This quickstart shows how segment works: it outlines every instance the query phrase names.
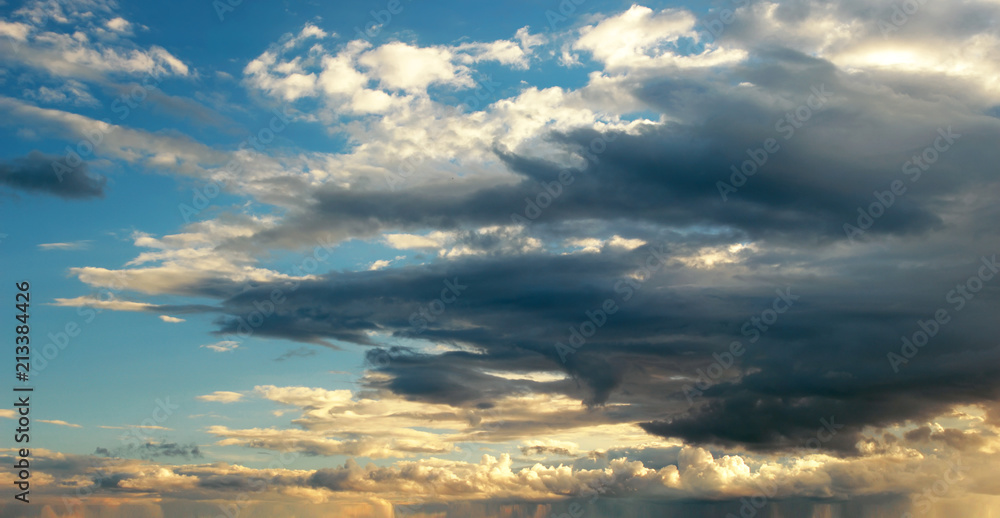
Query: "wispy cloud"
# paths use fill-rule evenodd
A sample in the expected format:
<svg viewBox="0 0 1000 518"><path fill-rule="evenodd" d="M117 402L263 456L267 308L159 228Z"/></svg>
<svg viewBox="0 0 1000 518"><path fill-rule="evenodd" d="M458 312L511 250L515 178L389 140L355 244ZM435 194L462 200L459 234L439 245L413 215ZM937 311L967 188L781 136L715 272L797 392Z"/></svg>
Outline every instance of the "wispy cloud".
<svg viewBox="0 0 1000 518"><path fill-rule="evenodd" d="M77 424L69 423L65 421L61 420L49 420L39 419L38 421L40 422L58 425L67 427L76 428L82 428L82 426Z"/></svg>
<svg viewBox="0 0 1000 518"><path fill-rule="evenodd" d="M284 353L280 356L274 359L274 361L285 361L294 358L304 358L318 355L316 349L304 346L298 348L289 350Z"/></svg>
<svg viewBox="0 0 1000 518"><path fill-rule="evenodd" d="M60 298L56 298L52 305L67 307L91 307L121 311L148 311L157 307L153 304L141 302L137 302L117 299L112 294L106 300L91 296L82 296L70 299Z"/></svg>
<svg viewBox="0 0 1000 518"><path fill-rule="evenodd" d="M84 250L90 248L92 241L90 240L82 240L78 241L70 242L48 243L40 244L37 247L42 250Z"/></svg>
<svg viewBox="0 0 1000 518"><path fill-rule="evenodd" d="M216 352L231 352L239 347L239 343L235 341L229 340L223 340L215 343L202 345L199 347L207 348Z"/></svg>
<svg viewBox="0 0 1000 518"><path fill-rule="evenodd" d="M234 403L242 400L244 396L242 393L229 391L217 391L210 394L197 396L197 399L205 401L224 403Z"/></svg>
<svg viewBox="0 0 1000 518"><path fill-rule="evenodd" d="M152 430L167 431L171 431L172 428L165 427L158 425L145 425L140 424L140 425L119 426L105 425L100 425L99 428L106 429L126 430L135 428L142 429Z"/></svg>

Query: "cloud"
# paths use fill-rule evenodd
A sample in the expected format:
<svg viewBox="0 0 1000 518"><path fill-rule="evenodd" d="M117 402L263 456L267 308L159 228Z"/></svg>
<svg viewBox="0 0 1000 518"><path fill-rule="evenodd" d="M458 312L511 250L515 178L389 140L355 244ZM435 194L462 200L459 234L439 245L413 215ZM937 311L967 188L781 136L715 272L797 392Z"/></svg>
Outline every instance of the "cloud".
<svg viewBox="0 0 1000 518"><path fill-rule="evenodd" d="M471 81L452 63L453 55L449 50L443 48L427 47L416 47L400 42L393 42L378 47L361 55L358 63L369 69L372 77L380 82L381 86L390 90L421 91L433 84L449 84L471 86Z"/></svg>
<svg viewBox="0 0 1000 518"><path fill-rule="evenodd" d="M520 450L522 454L527 456L536 455L545 455L574 456L578 454L578 445L572 442L546 439L542 440L529 440L520 446Z"/></svg>
<svg viewBox="0 0 1000 518"><path fill-rule="evenodd" d="M92 96L85 84L75 80L68 80L57 87L53 88L42 86L36 91L32 90L25 90L23 95L27 98L50 104L71 104L75 106L82 106L93 107L100 106L100 102Z"/></svg>
<svg viewBox="0 0 1000 518"><path fill-rule="evenodd" d="M166 315L160 315L159 317L163 322L172 323L177 323L184 322L185 320L181 318L174 317Z"/></svg>
<svg viewBox="0 0 1000 518"><path fill-rule="evenodd" d="M81 250L90 248L92 241L90 240L78 240L80 241L69 242L49 243L39 244L38 248L42 250Z"/></svg>
<svg viewBox="0 0 1000 518"><path fill-rule="evenodd" d="M998 506L996 494L982 489L993 479L996 453L956 456L951 449L924 453L902 446L895 435L888 432L872 442L874 448L862 457L843 459L815 453L796 458L768 457L725 453L689 446L632 449L627 456L615 450L596 460L581 457L572 463L518 462L508 454L485 454L471 460L449 460L433 456L384 464L362 464L352 458L332 467L301 469L277 466L261 470L222 462L194 464L176 461L201 453L197 446L172 443L148 443L134 448L145 457L126 459L100 447L93 456L67 454L33 448L33 476L43 481L57 502L60 495L71 495L80 482L91 489L95 500L135 491L153 492L162 504L170 507L176 501L213 504L253 489L258 496L246 510L279 495L307 495L324 505L324 511L363 495L376 495L397 512L465 505L466 515L500 504L521 510L544 504L546 512L566 510L574 503L622 516L649 511L738 512L745 499L763 499L778 512L837 508L844 501L896 514L926 507L904 497L949 480L946 493L938 504L955 512L959 503L973 501L968 508L980 510ZM4 465L13 464L15 450L0 453ZM159 457L179 457L164 465L154 460ZM301 431L288 433L291 443L300 439Z"/></svg>
<svg viewBox="0 0 1000 518"><path fill-rule="evenodd" d="M240 401L244 395L238 392L224 391L217 391L207 395L197 396L197 399L205 401L225 403L232 403Z"/></svg>
<svg viewBox="0 0 1000 518"><path fill-rule="evenodd" d="M285 361L294 358L303 358L315 356L317 353L315 349L309 348L304 346L294 349L288 350L280 356L274 359L274 361Z"/></svg>
<svg viewBox="0 0 1000 518"><path fill-rule="evenodd" d="M171 75L188 76L191 72L188 66L164 48L154 45L144 50L126 38L132 36L133 24L114 14L118 7L114 3L101 1L56 3L42 0L35 0L26 3L14 12L12 18L21 20L17 22L4 21L3 31L19 41L18 51L5 55L6 59L27 67L40 69L52 75L106 83L117 75ZM67 24L72 24L74 32L63 33Z"/></svg>
<svg viewBox="0 0 1000 518"><path fill-rule="evenodd" d="M202 345L199 347L211 349L216 352L227 352L232 351L239 347L240 343L235 341L229 340L225 340L210 344Z"/></svg>
<svg viewBox="0 0 1000 518"><path fill-rule="evenodd" d="M94 454L99 456L121 458L136 458L148 460L163 457L176 457L188 459L203 457L201 451L198 445L194 444L185 445L176 443L165 443L147 442L140 445L132 445L116 448L112 450L102 447L97 447Z"/></svg>
<svg viewBox="0 0 1000 518"><path fill-rule="evenodd" d="M45 154L39 151L33 151L25 156L0 163L0 184L14 190L52 195L68 199L100 198L104 196L107 179L103 176L91 174L85 162L71 164L64 157Z"/></svg>
<svg viewBox="0 0 1000 518"><path fill-rule="evenodd" d="M37 421L52 424L73 428L82 428L82 426L77 424L69 423L65 421L59 420L46 420L40 419Z"/></svg>
<svg viewBox="0 0 1000 518"><path fill-rule="evenodd" d="M148 303L120 300L111 295L106 301L98 297L88 296L82 296L70 299L56 298L52 305L66 307L91 307L103 309L108 309L120 311L147 311L154 310L158 307Z"/></svg>
<svg viewBox="0 0 1000 518"><path fill-rule="evenodd" d="M132 24L128 21L121 17L116 17L112 19L105 22L105 26L111 30L117 32L124 34L131 34L132 30Z"/></svg>
<svg viewBox="0 0 1000 518"><path fill-rule="evenodd" d="M114 426L102 425L98 428L107 429L118 429L122 430L134 428L151 430L168 431L173 429L165 427L158 425L141 425L119 426Z"/></svg>
<svg viewBox="0 0 1000 518"><path fill-rule="evenodd" d="M223 291L227 287L238 290L235 284L273 280L309 279L309 275L291 275L256 266L257 260L250 248L229 245L253 234L254 230L269 227L268 218L249 218L234 215L232 220L227 222L218 221L198 222L189 225L186 232L156 238L141 232L134 233L132 237L134 244L148 250L127 263L125 270L113 270L97 267L73 267L70 272L92 287L122 289L145 293L156 293L167 291L176 294L195 294L210 284Z"/></svg>
<svg viewBox="0 0 1000 518"><path fill-rule="evenodd" d="M699 38L696 29L696 19L690 11L679 9L666 9L657 13L648 7L634 5L623 13L605 18L595 25L582 27L579 38L571 45L573 49L589 51L610 72L619 72L623 70L638 68L704 67L725 64L731 65L746 58L749 54L741 49L729 49L707 44L700 54L683 55L681 51L681 38L695 40Z"/></svg>
<svg viewBox="0 0 1000 518"><path fill-rule="evenodd" d="M388 267L392 262L388 260L376 260L369 266L369 270L373 271L382 269Z"/></svg>
<svg viewBox="0 0 1000 518"><path fill-rule="evenodd" d="M556 502L568 496L608 495L607 516L633 496L648 501L721 502L734 512L763 485L775 488L774 506L793 516L858 498L883 499L885 515L907 509L893 499L930 488L956 452L968 452L983 474L994 472L1000 390L996 322L1000 285L988 282L1000 196L996 72L995 2L937 3L889 39L878 33L879 3L759 2L737 9L722 35L708 35L690 10L632 6L623 12L580 17L580 29L548 34L544 43L524 30L511 40L437 45L351 41L327 51L326 32L311 24L249 61L242 81L252 93L291 105L296 120L338 134L349 143L341 153L261 153L228 189L266 206L260 214L227 212L163 236L136 233L137 257L122 267L81 265L69 273L94 289L122 280L136 295L208 298L213 306L170 306L170 313L213 313L218 334L231 333L276 290L286 298L254 331L256 336L359 347L368 362L357 391L271 386L199 396L209 402L261 398L298 414L288 424L209 426L217 445L316 455L416 459L279 472L228 466L127 469L109 488L190 491L239 487L255 474L317 501L342 494L417 495L435 505L448 498ZM108 134L102 156L200 180L227 178L221 168L234 155L188 138L117 127ZM481 64L522 70L548 54L530 48L549 44L581 69L576 86L503 84L459 110ZM412 252L412 262L358 262L359 272L324 265L307 274L275 271L268 253L330 249L350 239ZM74 138L103 125L79 115L3 98L10 116ZM897 371L886 360L943 308L952 320ZM982 420L960 426L950 417L962 405L979 408ZM456 461L460 445L492 448L480 462ZM519 454L579 457L560 466L515 457ZM108 309L169 311L146 303L113 300ZM983 282L973 298L957 294L973 275ZM845 222L866 227L861 237L845 234ZM32 33L5 24L2 30L26 40ZM238 344L225 341L203 347L231 351ZM997 493L987 479L976 491ZM80 306L91 297L56 301ZM887 195L895 181L907 190Z"/></svg>

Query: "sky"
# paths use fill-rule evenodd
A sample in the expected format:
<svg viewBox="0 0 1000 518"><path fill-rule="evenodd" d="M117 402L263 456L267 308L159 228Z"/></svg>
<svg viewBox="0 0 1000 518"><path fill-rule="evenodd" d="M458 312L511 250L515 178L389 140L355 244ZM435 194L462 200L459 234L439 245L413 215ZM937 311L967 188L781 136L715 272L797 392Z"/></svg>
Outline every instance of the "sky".
<svg viewBox="0 0 1000 518"><path fill-rule="evenodd" d="M468 2L405 0L334 2L0 0L0 297L29 292L30 372L11 387L30 387L30 441L18 443L16 396L0 414L3 517L376 517L380 518L781 517L1000 517L1000 276L1000 168L1000 3L996 0L737 0L626 3L594 0ZM30 448L30 503L15 499L22 448ZM16 320L9 320L7 366L15 372Z"/></svg>

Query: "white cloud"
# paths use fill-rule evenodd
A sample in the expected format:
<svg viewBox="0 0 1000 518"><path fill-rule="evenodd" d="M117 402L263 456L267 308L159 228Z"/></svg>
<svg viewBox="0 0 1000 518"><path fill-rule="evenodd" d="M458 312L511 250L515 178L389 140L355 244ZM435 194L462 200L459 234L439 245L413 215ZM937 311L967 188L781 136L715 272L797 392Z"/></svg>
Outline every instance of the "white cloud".
<svg viewBox="0 0 1000 518"><path fill-rule="evenodd" d="M184 319L170 316L166 315L160 315L159 317L163 322L170 323L178 323L183 322L186 320Z"/></svg>
<svg viewBox="0 0 1000 518"><path fill-rule="evenodd" d="M111 429L122 430L134 428L150 430L165 431L171 431L174 429L165 427L158 425L140 425L120 426L116 426L102 425L98 428L107 429Z"/></svg>
<svg viewBox="0 0 1000 518"><path fill-rule="evenodd" d="M69 271L83 282L94 287L122 289L152 294L168 293L177 294L196 294L200 282L223 278L235 283L251 281L260 282L313 278L309 275L298 277L273 271L256 265L257 259L250 250L237 246L242 240L273 225L273 218L233 216L226 221L219 219L192 223L185 227L186 232L156 238L138 231L132 236L135 246L149 249L125 264L127 268L116 270L94 267L73 267Z"/></svg>
<svg viewBox="0 0 1000 518"><path fill-rule="evenodd" d="M61 420L49 420L39 419L38 421L40 422L58 425L73 428L82 428L82 426L77 424L69 423L65 421Z"/></svg>
<svg viewBox="0 0 1000 518"><path fill-rule="evenodd" d="M235 341L229 340L223 340L215 343L202 345L199 347L203 348L207 348L216 352L227 352L232 351L239 347L239 343Z"/></svg>
<svg viewBox="0 0 1000 518"><path fill-rule="evenodd" d="M153 46L144 50L125 38L133 35L133 24L116 14L117 4L111 1L95 0L69 0L59 1L31 0L13 13L13 18L21 18L21 22L0 21L0 35L6 35L20 42L15 51L4 56L27 66L41 69L58 76L109 83L118 75L169 74L188 76L190 71L186 64L161 47Z"/></svg>
<svg viewBox="0 0 1000 518"><path fill-rule="evenodd" d="M585 238L573 238L566 240L566 246L581 248L577 252L590 253L599 253L604 247L623 248L621 249L632 250L648 243L640 239L628 239L615 235L606 240L591 237Z"/></svg>
<svg viewBox="0 0 1000 518"><path fill-rule="evenodd" d="M118 33L131 35L132 31L132 23L121 17L115 17L105 22L106 27L111 30Z"/></svg>
<svg viewBox="0 0 1000 518"><path fill-rule="evenodd" d="M39 244L38 248L42 250L80 250L89 248L92 241L88 240L79 240L81 241L49 243Z"/></svg>
<svg viewBox="0 0 1000 518"><path fill-rule="evenodd" d="M482 373L510 380L526 380L541 383L563 380L569 378L565 372L557 371L542 371L520 372L510 372L490 370L484 370Z"/></svg>
<svg viewBox="0 0 1000 518"><path fill-rule="evenodd" d="M368 269L372 271L383 269L391 265L392 261L388 260L376 260L370 265Z"/></svg>
<svg viewBox="0 0 1000 518"><path fill-rule="evenodd" d="M107 309L119 311L146 311L156 308L154 304L121 300L115 298L113 294L108 294L107 300L91 296L81 296L69 299L63 298L56 298L52 305L66 307L90 307L102 309Z"/></svg>
<svg viewBox="0 0 1000 518"><path fill-rule="evenodd" d="M659 12L640 5L633 5L630 9L620 14L603 19L595 25L586 26L580 30L580 36L572 45L572 49L589 51L595 58L603 63L606 71L620 71L638 68L661 67L686 67L713 66L740 61L748 55L745 51L725 49L709 44L702 53L695 55L681 55L677 48L679 37L698 39L695 27L697 20L691 12L681 9L665 9Z"/></svg>
<svg viewBox="0 0 1000 518"><path fill-rule="evenodd" d="M359 63L370 70L370 74L386 88L408 91L423 91L432 84L444 84L472 86L472 80L452 63L454 55L449 49L438 47L416 47L400 42L392 42L366 52L359 57Z"/></svg>
<svg viewBox="0 0 1000 518"><path fill-rule="evenodd" d="M16 22L9 22L5 20L0 20L0 36L4 36L23 43L32 29L28 24Z"/></svg>
<svg viewBox="0 0 1000 518"><path fill-rule="evenodd" d="M58 87L50 88L46 86L42 86L35 90L23 90L24 97L45 103L58 104L71 104L75 106L88 106L92 107L101 105L91 94L85 84L72 79L66 81Z"/></svg>
<svg viewBox="0 0 1000 518"><path fill-rule="evenodd" d="M534 52L533 48L545 43L546 39L543 35L530 33L529 26L518 29L513 40L497 40L489 43L479 42L463 43L452 48L458 60L466 64L478 63L484 61L495 61L515 69L526 70L530 67L530 58Z"/></svg>
<svg viewBox="0 0 1000 518"><path fill-rule="evenodd" d="M242 393L229 391L216 391L211 394L198 396L196 399L212 402L227 403L233 403L242 400L244 396Z"/></svg>
<svg viewBox="0 0 1000 518"><path fill-rule="evenodd" d="M386 234L383 238L388 245L396 249L437 249L442 247L447 240L452 236L448 233L440 231L435 231L425 236L410 234Z"/></svg>

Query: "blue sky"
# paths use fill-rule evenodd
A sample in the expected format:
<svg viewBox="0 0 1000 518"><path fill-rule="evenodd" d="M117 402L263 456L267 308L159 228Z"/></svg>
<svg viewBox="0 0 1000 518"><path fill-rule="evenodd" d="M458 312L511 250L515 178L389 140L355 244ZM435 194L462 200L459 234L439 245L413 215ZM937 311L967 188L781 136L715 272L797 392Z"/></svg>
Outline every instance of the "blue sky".
<svg viewBox="0 0 1000 518"><path fill-rule="evenodd" d="M553 2L210 2L152 3L99 0L10 0L0 4L0 243L3 286L31 281L33 504L0 502L3 516L211 516L236 501L249 516L559 516L576 504L590 516L736 516L751 496L767 516L973 516L1000 512L994 467L1000 446L995 240L1000 43L996 0L949 3L860 0L830 4L808 0L625 3L592 0ZM14 410L3 410L0 422L12 431Z"/></svg>

